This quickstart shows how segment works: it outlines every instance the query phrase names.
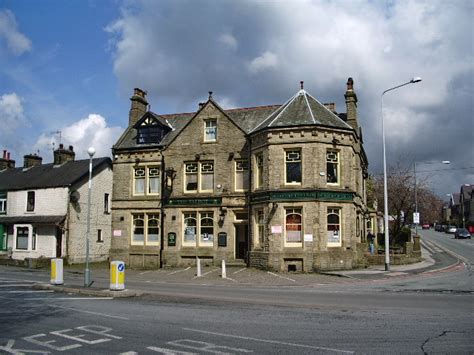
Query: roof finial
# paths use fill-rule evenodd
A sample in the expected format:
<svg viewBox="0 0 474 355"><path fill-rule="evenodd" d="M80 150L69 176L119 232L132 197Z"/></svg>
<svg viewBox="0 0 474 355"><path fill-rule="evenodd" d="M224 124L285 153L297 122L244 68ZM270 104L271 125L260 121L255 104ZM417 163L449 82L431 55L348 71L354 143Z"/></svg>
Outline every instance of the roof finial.
<svg viewBox="0 0 474 355"><path fill-rule="evenodd" d="M213 92L211 91L207 92L209 93L209 99L212 99L212 96Z"/></svg>
<svg viewBox="0 0 474 355"><path fill-rule="evenodd" d="M305 89L304 88L304 81L300 81L301 90Z"/></svg>

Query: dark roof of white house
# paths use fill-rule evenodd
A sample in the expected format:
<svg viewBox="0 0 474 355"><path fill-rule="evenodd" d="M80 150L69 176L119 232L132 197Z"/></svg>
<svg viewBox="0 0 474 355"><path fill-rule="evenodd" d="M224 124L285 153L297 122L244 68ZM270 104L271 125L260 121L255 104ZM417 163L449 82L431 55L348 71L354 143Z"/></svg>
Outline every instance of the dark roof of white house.
<svg viewBox="0 0 474 355"><path fill-rule="evenodd" d="M6 169L0 172L0 191L8 191L46 188L71 186L83 179L88 177L89 169L89 159L84 160L68 161L60 165L48 164L44 164L25 169L21 167ZM107 157L93 159L93 171L94 175L98 172L107 167L112 167L111 159Z"/></svg>

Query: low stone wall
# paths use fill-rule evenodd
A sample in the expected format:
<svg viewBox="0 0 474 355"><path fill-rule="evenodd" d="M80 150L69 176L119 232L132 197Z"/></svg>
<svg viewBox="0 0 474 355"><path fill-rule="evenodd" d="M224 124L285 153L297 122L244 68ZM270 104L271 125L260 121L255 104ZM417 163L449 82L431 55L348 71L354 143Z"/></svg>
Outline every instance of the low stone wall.
<svg viewBox="0 0 474 355"><path fill-rule="evenodd" d="M23 260L19 260L7 258L0 258L0 265L14 266L25 267L33 269L45 268L50 267L51 263L51 259L47 258L26 258Z"/></svg>

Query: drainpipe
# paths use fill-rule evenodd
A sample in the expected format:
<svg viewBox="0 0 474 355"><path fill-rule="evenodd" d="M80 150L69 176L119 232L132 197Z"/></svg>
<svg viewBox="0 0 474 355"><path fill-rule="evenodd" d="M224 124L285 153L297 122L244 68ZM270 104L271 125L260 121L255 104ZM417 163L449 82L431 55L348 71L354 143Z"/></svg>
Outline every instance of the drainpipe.
<svg viewBox="0 0 474 355"><path fill-rule="evenodd" d="M163 261L164 241L164 221L165 215L164 211L165 195L165 186L166 182L165 169L165 163L164 159L163 150L160 150L161 156L161 188L160 211L160 232L161 230L160 237L160 268L164 267L163 266Z"/></svg>
<svg viewBox="0 0 474 355"><path fill-rule="evenodd" d="M250 265L250 255L251 239L253 238L252 217L252 207L251 203L252 189L252 162L251 158L252 154L252 149L251 140L249 136L247 138L249 143L248 160L249 183L247 196L248 210L248 238L247 242L248 244L247 263L247 267L251 266Z"/></svg>

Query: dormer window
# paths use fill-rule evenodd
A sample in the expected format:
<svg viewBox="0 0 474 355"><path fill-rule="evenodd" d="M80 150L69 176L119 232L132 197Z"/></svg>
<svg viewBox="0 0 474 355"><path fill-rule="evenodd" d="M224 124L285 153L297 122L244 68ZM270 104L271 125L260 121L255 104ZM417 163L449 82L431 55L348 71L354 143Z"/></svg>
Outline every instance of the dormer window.
<svg viewBox="0 0 474 355"><path fill-rule="evenodd" d="M137 140L137 144L146 144L159 143L162 139L171 129L159 122L157 118L150 116L144 119L138 123L135 127L137 130L137 134L136 138Z"/></svg>
<svg viewBox="0 0 474 355"><path fill-rule="evenodd" d="M207 142L215 142L217 139L217 120L215 119L204 120L205 127L204 128L204 141Z"/></svg>

